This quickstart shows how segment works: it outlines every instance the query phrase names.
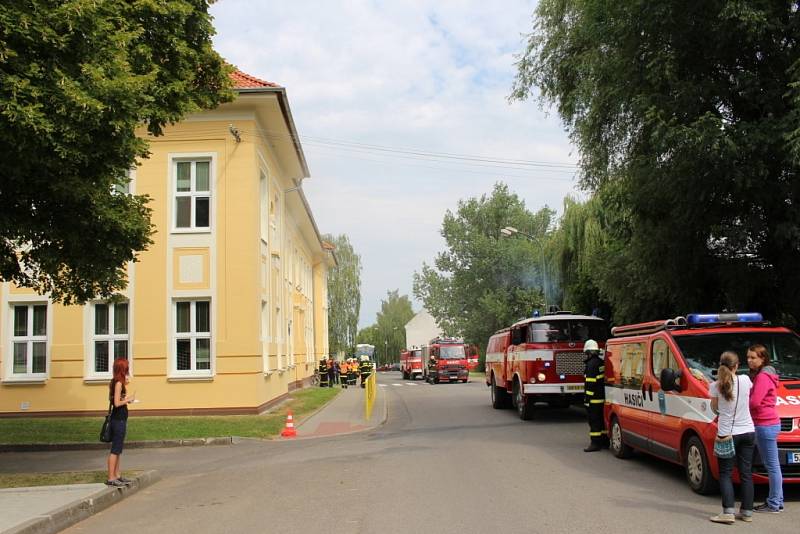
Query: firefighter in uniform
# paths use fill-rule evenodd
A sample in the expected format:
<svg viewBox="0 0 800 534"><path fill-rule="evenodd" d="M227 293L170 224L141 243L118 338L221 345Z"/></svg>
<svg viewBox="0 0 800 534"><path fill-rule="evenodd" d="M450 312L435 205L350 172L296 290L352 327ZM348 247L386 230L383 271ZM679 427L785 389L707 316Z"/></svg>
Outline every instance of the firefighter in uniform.
<svg viewBox="0 0 800 534"><path fill-rule="evenodd" d="M320 387L328 387L328 383L327 364L326 360L324 358L319 361L318 372L320 381L319 384Z"/></svg>
<svg viewBox="0 0 800 534"><path fill-rule="evenodd" d="M433 375L436 371L436 359L434 355L431 355L427 364L427 381L432 384L433 384L434 379Z"/></svg>
<svg viewBox="0 0 800 534"><path fill-rule="evenodd" d="M340 365L340 382L342 389L348 389L348 379L349 367L348 363L345 359Z"/></svg>
<svg viewBox="0 0 800 534"><path fill-rule="evenodd" d="M350 377L350 385L354 387L358 385L359 369L359 364L356 358L351 358L350 361L351 376Z"/></svg>
<svg viewBox="0 0 800 534"><path fill-rule="evenodd" d="M607 432L604 427L603 413L605 396L604 385L604 362L601 351L596 341L590 339L584 343L585 362L585 393L584 404L587 409L587 414L590 431L590 444L583 452L591 452L598 451L607 446L608 442Z"/></svg>
<svg viewBox="0 0 800 534"><path fill-rule="evenodd" d="M364 355L361 358L360 366L361 386L363 388L365 388L365 384L367 379L369 378L372 371L372 365L370 361L368 356Z"/></svg>

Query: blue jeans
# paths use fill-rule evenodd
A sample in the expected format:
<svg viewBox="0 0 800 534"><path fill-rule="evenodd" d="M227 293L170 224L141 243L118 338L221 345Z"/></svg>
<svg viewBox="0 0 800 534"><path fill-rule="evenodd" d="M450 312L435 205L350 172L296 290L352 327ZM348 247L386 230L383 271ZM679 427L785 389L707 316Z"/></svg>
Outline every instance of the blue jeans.
<svg viewBox="0 0 800 534"><path fill-rule="evenodd" d="M778 509L784 505L782 482L782 474L778 456L777 437L780 430L780 424L768 426L755 426L756 441L759 454L768 472L769 484L769 495L766 502L771 509Z"/></svg>
<svg viewBox="0 0 800 534"><path fill-rule="evenodd" d="M754 492L752 480L752 461L754 449L755 434L751 432L732 436L736 453L734 458L718 458L719 468L719 481L722 498L723 513L735 513L735 497L732 479L732 474L735 462L738 467L740 478L741 505L740 510L746 515L752 514L753 508Z"/></svg>

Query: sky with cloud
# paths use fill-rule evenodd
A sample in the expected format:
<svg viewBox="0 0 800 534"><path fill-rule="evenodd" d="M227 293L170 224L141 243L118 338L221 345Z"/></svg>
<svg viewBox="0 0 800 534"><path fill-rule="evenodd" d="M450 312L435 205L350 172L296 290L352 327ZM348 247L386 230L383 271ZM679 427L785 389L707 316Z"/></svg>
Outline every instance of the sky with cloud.
<svg viewBox="0 0 800 534"><path fill-rule="evenodd" d="M247 73L284 85L312 176L302 184L322 233L347 234L363 263L360 327L372 324L387 291L396 289L412 298L412 275L446 246L439 232L445 211L457 209L458 200L489 194L497 181L506 182L534 211L546 205L559 211L565 195L579 195L574 175L577 156L554 110L548 114L534 101L509 103L508 98L515 73L514 56L524 49L524 34L531 32L535 1L507 0L497 3L470 0L322 1L265 2L258 0L222 0L211 7L216 29L215 46L224 58ZM526 163L513 165L486 160L514 160ZM562 164L554 167L540 166L540 162Z"/></svg>

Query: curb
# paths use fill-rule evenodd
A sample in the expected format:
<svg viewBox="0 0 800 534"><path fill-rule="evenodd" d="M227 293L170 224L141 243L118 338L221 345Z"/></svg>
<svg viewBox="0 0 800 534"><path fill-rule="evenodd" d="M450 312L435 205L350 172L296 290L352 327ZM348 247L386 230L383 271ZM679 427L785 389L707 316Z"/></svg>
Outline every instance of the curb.
<svg viewBox="0 0 800 534"><path fill-rule="evenodd" d="M0 453L9 452L36 452L59 451L90 450L104 450L109 448L111 444L98 442L93 443L64 443L42 444L0 444ZM134 441L125 443L125 448L165 448L191 446L230 445L234 442L232 435L225 437L199 438L168 440Z"/></svg>
<svg viewBox="0 0 800 534"><path fill-rule="evenodd" d="M3 532L3 534L49 534L59 532L107 508L134 493L160 480L160 476L157 471L151 470L138 475L128 488L105 488L85 498L77 500L54 510L46 514L38 516Z"/></svg>

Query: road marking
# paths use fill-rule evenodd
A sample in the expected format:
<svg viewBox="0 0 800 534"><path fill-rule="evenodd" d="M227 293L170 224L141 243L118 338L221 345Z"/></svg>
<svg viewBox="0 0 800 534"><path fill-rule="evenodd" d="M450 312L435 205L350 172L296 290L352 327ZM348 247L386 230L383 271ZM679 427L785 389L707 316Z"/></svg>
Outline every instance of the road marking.
<svg viewBox="0 0 800 534"><path fill-rule="evenodd" d="M412 383L408 383L405 385L412 386L417 386L420 384Z"/></svg>
<svg viewBox="0 0 800 534"><path fill-rule="evenodd" d="M379 387L388 387L387 384L378 384Z"/></svg>
<svg viewBox="0 0 800 534"><path fill-rule="evenodd" d="M404 385L401 383L394 383L392 385L397 387L401 387Z"/></svg>

